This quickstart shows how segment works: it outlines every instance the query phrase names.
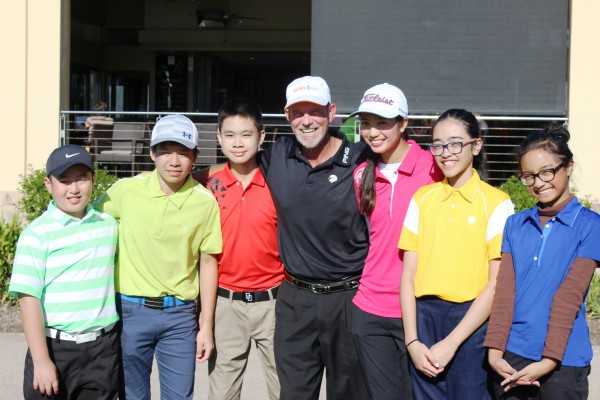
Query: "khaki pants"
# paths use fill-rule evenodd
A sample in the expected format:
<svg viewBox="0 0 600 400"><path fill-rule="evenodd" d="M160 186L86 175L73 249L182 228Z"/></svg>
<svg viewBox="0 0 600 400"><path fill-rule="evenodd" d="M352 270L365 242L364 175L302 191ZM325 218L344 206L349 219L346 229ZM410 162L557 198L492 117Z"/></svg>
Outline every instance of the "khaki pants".
<svg viewBox="0 0 600 400"><path fill-rule="evenodd" d="M244 372L246 367L252 340L254 340L262 362L269 399L274 400L279 398L280 387L276 372L273 347L273 341L275 325L275 301L271 295L271 300L253 303L229 299L218 296L215 313L215 350L209 361L209 400L234 400L240 398Z"/></svg>

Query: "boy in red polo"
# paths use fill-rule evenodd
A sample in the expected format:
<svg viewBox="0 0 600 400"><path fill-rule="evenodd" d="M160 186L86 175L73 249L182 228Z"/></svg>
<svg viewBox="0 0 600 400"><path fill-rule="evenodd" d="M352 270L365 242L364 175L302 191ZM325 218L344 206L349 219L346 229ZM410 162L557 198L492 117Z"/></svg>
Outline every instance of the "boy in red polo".
<svg viewBox="0 0 600 400"><path fill-rule="evenodd" d="M275 300L278 288L283 278L283 266L279 258L277 239L277 216L270 192L256 161L256 155L265 135L260 107L252 101L247 99L235 99L225 103L219 111L217 138L228 161L224 169L209 176L206 185L215 195L220 209L223 238L223 252L219 260L218 296L215 314L215 350L209 360L209 398L217 400L239 398L245 369L252 339L256 344L263 364L269 398L278 400L280 389L274 360L273 341L275 325Z"/></svg>

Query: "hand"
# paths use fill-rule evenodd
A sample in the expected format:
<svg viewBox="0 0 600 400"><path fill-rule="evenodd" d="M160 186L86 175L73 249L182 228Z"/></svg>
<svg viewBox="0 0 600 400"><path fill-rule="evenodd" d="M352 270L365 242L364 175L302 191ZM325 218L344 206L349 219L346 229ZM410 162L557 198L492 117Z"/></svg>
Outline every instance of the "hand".
<svg viewBox="0 0 600 400"><path fill-rule="evenodd" d="M449 343L447 339L444 339L439 342L433 345L430 350L433 355L438 362L439 363L439 367L444 368L448 365L454 356L458 346Z"/></svg>
<svg viewBox="0 0 600 400"><path fill-rule="evenodd" d="M540 387L539 378L549 373L555 369L557 365L557 362L548 358L543 358L541 361L532 363L504 380L500 385L505 387L505 392L517 386L526 386L530 385Z"/></svg>
<svg viewBox="0 0 600 400"><path fill-rule="evenodd" d="M488 351L488 362L491 368L497 373L504 379L510 379L511 376L517 373L517 370L512 367L503 357L503 352L497 349L490 348Z"/></svg>
<svg viewBox="0 0 600 400"><path fill-rule="evenodd" d="M54 363L48 358L34 362L33 375L33 389L40 392L43 395L50 397L58 393L59 386L57 369Z"/></svg>
<svg viewBox="0 0 600 400"><path fill-rule="evenodd" d="M196 340L196 362L203 362L207 360L210 356L214 348L214 340L212 330L211 328L205 329L200 328Z"/></svg>
<svg viewBox="0 0 600 400"><path fill-rule="evenodd" d="M416 342L407 348L414 364L416 369L428 377L432 378L435 377L442 372L445 368L440 367L439 363L433 354L427 346L420 342Z"/></svg>

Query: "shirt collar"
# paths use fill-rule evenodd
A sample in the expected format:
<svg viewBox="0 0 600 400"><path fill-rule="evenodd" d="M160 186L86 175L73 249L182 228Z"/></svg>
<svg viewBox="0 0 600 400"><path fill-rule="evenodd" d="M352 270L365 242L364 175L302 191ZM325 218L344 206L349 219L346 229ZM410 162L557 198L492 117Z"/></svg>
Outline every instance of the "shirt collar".
<svg viewBox="0 0 600 400"><path fill-rule="evenodd" d="M47 211L49 216L64 226L73 223L78 223L89 220L96 219L102 219L101 213L89 204L86 207L86 212L83 218L79 219L72 216L66 213L62 210L58 208L55 201L51 200L48 206Z"/></svg>
<svg viewBox="0 0 600 400"><path fill-rule="evenodd" d="M223 185L229 187L238 182L238 178L234 175L230 167L229 163L227 163L223 171L223 175L220 179ZM251 180L250 185L265 186L266 182L259 168L257 167L255 172Z"/></svg>
<svg viewBox="0 0 600 400"><path fill-rule="evenodd" d="M355 150L352 145L348 141L346 135L337 136L332 134L332 137L336 137L342 140L342 144L338 150L331 159L322 164L326 164L335 163L344 167L348 167L352 166L352 161L353 153ZM288 154L288 158L297 158L307 163L308 163L307 159L302 153L300 144L294 136L294 141L292 145Z"/></svg>
<svg viewBox="0 0 600 400"><path fill-rule="evenodd" d="M559 212L554 218L567 226L571 226L574 222L576 217L583 206L579 201L577 197L573 197L573 199L566 205L564 209ZM523 222L532 221L535 223L539 224L540 219L537 205L529 209L523 211L527 215Z"/></svg>
<svg viewBox="0 0 600 400"><path fill-rule="evenodd" d="M416 142L412 140L407 140L410 147L403 160L398 168L398 172L409 176L413 173L418 160L422 151L420 147ZM387 180L380 171L379 167L379 163L377 163L376 168L376 177L383 178Z"/></svg>
<svg viewBox="0 0 600 400"><path fill-rule="evenodd" d="M181 188L176 192L168 196L161 189L158 179L158 173L156 169L148 176L147 183L149 191L151 197L166 197L170 201L178 208L182 206L192 193L196 184L198 184L189 173Z"/></svg>
<svg viewBox="0 0 600 400"><path fill-rule="evenodd" d="M481 183L481 180L476 170L472 169L473 174L465 184L460 188L456 189L449 184L447 177L442 181L442 185L443 189L441 193L441 201L445 201L451 196L453 192L458 192L463 198L469 202L473 202L475 194L477 191Z"/></svg>

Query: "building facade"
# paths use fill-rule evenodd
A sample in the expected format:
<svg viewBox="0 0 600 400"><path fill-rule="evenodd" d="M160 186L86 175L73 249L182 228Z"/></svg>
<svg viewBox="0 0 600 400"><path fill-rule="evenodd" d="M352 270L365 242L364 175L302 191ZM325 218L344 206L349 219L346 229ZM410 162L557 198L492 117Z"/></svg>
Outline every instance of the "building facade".
<svg viewBox="0 0 600 400"><path fill-rule="evenodd" d="M345 113L351 110L353 98L357 100L367 86L388 80L405 88L414 113L438 113L449 107L463 106L488 115L545 115L567 118L577 165L573 180L579 192L600 198L600 182L594 150L600 146L600 134L593 124L600 90L599 60L600 28L593 18L600 13L600 4L590 0L553 1L554 7L545 8L543 1L534 8L515 10L530 13L529 19L541 18L540 25L552 24L551 51L535 57L514 36L490 46L476 40L482 31L498 36L503 34L484 27L488 16L509 31L512 23L520 27L524 17L513 10L498 9L492 17L481 11L498 2L462 2L463 10L447 9L416 10L414 2L383 1L378 11L359 5L364 2L327 2L320 0L245 2L240 0L199 2L188 0L132 0L125 2L113 0L1 0L0 26L3 60L0 81L3 95L0 101L4 125L1 135L8 150L0 160L0 193L16 192L20 176L26 174L29 165L41 169L50 151L59 144L60 111L89 110L95 101L106 100L111 111L215 111L223 100L240 95L256 98L265 112L282 113L285 85L296 76L312 73L322 75L331 83L333 95ZM492 68L508 58L508 65L521 65L506 80L521 80L521 87L544 73L557 82L553 96L542 90L542 84L532 86L529 104L500 96L503 87L485 86L493 79L482 80L480 97L468 96L471 82L437 74L446 67L423 69L438 86L419 76L419 60L431 67L432 54L444 54L445 43L433 34L444 35L444 23L455 35L469 35L462 55L473 62L453 66L458 70L485 75L482 59ZM370 59L385 55L383 68L356 69L368 49ZM470 40L481 47L478 58L468 54ZM446 103L435 96L437 87L449 99ZM502 2L504 8L518 7L518 1ZM532 22L528 37L536 39L536 26ZM468 26L465 15L478 22ZM385 35L385 40L373 40L378 33ZM440 2L419 2L432 7ZM529 56L530 63L516 63ZM557 100L549 105L538 100ZM486 93L499 93L483 99ZM419 39L424 43L410 47ZM465 28L452 31L458 24ZM545 57L542 64L533 63ZM405 60L413 60L412 68Z"/></svg>

